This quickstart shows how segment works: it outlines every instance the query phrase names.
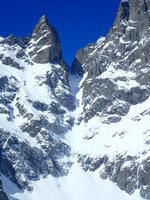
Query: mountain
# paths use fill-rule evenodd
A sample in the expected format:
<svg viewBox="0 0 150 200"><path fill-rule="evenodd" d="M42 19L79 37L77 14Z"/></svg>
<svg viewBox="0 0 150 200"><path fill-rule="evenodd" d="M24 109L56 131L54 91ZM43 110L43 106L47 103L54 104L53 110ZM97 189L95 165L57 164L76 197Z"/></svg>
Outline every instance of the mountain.
<svg viewBox="0 0 150 200"><path fill-rule="evenodd" d="M98 167L101 179L108 179L116 183L119 188L131 195L138 189L142 197L146 199L150 199L149 164L149 124L148 126L150 95L150 72L149 68L150 64L149 56L150 52L149 48L150 44L149 38L150 34L150 2L146 1L128 0L122 0L119 7L118 13L113 26L104 40L100 39L101 42L88 46L84 49L79 50L73 63L73 73L78 75L78 66L74 65L75 62L78 62L85 72L80 86L81 96L82 113L79 118L83 119L80 125L80 130L82 126L85 133L84 137L87 142L87 147L91 146L91 152L86 155L80 155L80 161L85 170L96 170ZM95 163L91 154L96 155ZM98 161L97 157L101 159ZM93 164L90 163L92 160Z"/></svg>
<svg viewBox="0 0 150 200"><path fill-rule="evenodd" d="M70 75L66 61L64 61L59 37L56 30L49 23L46 16L42 16L34 29L31 37L23 38L17 38L12 35L6 38L0 38L0 175L0 200L39 200L43 199L48 200L100 200L135 200L150 199L150 127L149 123L150 109L150 39L150 2L146 0L121 0L115 22L106 37L101 37L97 41L78 51L72 64Z"/></svg>
<svg viewBox="0 0 150 200"><path fill-rule="evenodd" d="M29 43L28 48L28 52L33 61L37 63L42 63L40 64L51 62L51 63L55 63L66 66L68 65L64 62L62 52L60 41L58 34L54 27L50 25L46 17L47 16L42 16L39 21L35 27L33 31L32 37Z"/></svg>
<svg viewBox="0 0 150 200"><path fill-rule="evenodd" d="M0 41L0 126L0 172L12 181L21 189L33 190L28 181L37 180L41 177L46 177L49 173L56 177L68 174L68 168L71 164L71 162L61 160L65 155L70 156L70 147L63 142L64 133L73 127L74 120L70 113L75 109L74 97L71 92L68 82L68 70L62 56L62 52L58 35L55 29L49 25L45 16L43 16L35 27L31 38L16 38L12 35Z"/></svg>

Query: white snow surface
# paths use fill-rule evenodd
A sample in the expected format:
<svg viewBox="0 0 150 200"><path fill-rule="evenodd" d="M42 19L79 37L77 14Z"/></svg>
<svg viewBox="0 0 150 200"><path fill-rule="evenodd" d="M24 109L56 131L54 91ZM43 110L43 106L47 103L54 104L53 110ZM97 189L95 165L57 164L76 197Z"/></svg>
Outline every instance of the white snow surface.
<svg viewBox="0 0 150 200"><path fill-rule="evenodd" d="M15 76L19 82L20 90L15 99L19 98L20 99L19 103L25 107L30 113L34 114L34 118L38 119L40 114L42 114L41 111L36 110L34 107L32 107L30 103L29 104L27 100L28 96L32 101L39 101L48 105L53 101L54 102L56 101L55 97L50 92L47 86L43 85L39 86L40 81L35 77L46 77L46 73L51 71L51 65L49 64L42 65L38 64L30 66L31 65L26 65L24 71L18 70L14 68L8 68L8 66L1 64L1 74L0 76L6 76L10 77L11 75L15 74ZM29 134L25 133L21 133L19 128L23 123L27 122L27 118L24 118L19 115L18 110L15 105L16 104L16 100L14 100L11 105L14 109L14 113L13 114L15 117L15 121L9 122L8 121L4 116L0 114L0 127L7 127L7 129L11 132L16 132L14 133L18 135L18 137L29 142L32 147L34 146L39 147L38 143L36 141L35 143L35 138L33 138L29 137ZM53 115L49 113L47 116L49 122L53 122L55 119ZM57 65L54 67L58 67Z"/></svg>
<svg viewBox="0 0 150 200"><path fill-rule="evenodd" d="M79 126L78 122L78 118L82 116L83 111L82 98L82 88L81 86L87 75L86 73L81 81L81 77L71 76L70 78L70 82L73 94L76 96L76 103L77 107L75 111L71 113L75 120L75 124L72 130L67 133L63 141L70 146L72 150L72 160L73 164L67 176L55 178L50 175L46 178L42 178L38 181L32 181L31 184L34 189L32 192L26 191L21 191L5 177L3 176L4 189L8 195L10 200L18 199L19 200L69 200L128 200L139 200L143 199L139 195L139 191L136 191L133 195L129 195L121 190L113 183L108 180L102 180L99 176L100 168L94 172L85 172L77 162L77 155L80 154L87 155L94 157L108 155L111 160L118 154L123 155L139 156L138 157L139 162L143 160L149 154L150 146L145 142L150 139L150 126L149 122L150 102L150 98L146 101L140 104L131 107L129 113L125 116L124 116L120 122L108 125L102 123L101 118L95 116L86 124L83 120ZM59 65L41 64L30 65L23 63L24 69L23 71L4 65L0 62L1 72L0 76L5 76L9 77L14 74L19 82L20 90L16 98L20 98L20 103L27 107L28 111L34 114L37 119L41 112L29 105L26 99L28 97L34 101L39 101L48 104L56 100L52 93L48 89L45 85L39 86L41 79L37 79L37 77L45 77L47 72L51 71L53 67L59 68ZM27 133L21 134L18 127L27 120L26 118L18 117L18 112L16 108L13 114L16 118L15 122L9 122L0 113L0 126L6 128L17 135L19 139L27 141L32 146L40 147L35 139L30 137ZM112 64L109 69L98 78L109 78L113 80L119 76L127 78L127 83L123 85L117 81L118 87L125 87L126 89L130 89L130 87L137 86L137 83L131 78L134 78L134 73L125 73L121 70L116 71ZM15 60L22 65L22 61L19 61L9 50L4 52L10 56ZM62 89L67 93L68 89L63 88L63 85L60 80L57 90ZM50 113L47 115L48 121L56 120ZM15 102L14 100L12 107L15 107ZM144 151L146 152L145 154L141 153Z"/></svg>
<svg viewBox="0 0 150 200"><path fill-rule="evenodd" d="M149 121L149 116L146 114L141 114L145 110L150 109L150 99L141 104L132 106L127 116L126 116L119 122L115 124L108 125L102 124L98 117L93 118L87 125L82 122L80 126L75 124L72 131L68 132L65 141L71 146L72 150L72 160L74 163L71 168L68 175L63 177L55 178L50 175L46 178L42 178L38 181L32 182L31 184L34 188L33 192L23 191L19 191L14 184L11 183L7 178L3 176L4 189L9 196L10 200L18 199L19 200L39 200L43 199L48 200L52 199L55 200L101 200L99 199L108 200L143 200L139 195L138 189L134 194L130 195L119 189L115 184L108 180L104 180L100 179L99 174L99 169L94 172L85 172L82 168L77 162L77 154L87 154L91 156L109 155L113 160L113 156L119 153L122 154L139 155L139 161L143 158L142 151L149 150L149 146L144 143L146 137L150 137L150 133L145 135L145 131L150 130ZM81 83L80 81L80 77L70 77L70 81L72 88L73 92L76 96L77 100L77 108L73 114L76 120L82 112L82 89L79 91L78 89L81 84L86 76L86 74ZM91 139L87 140L88 137L91 137ZM135 119L140 118L140 121ZM120 133L124 132L124 134Z"/></svg>
<svg viewBox="0 0 150 200"><path fill-rule="evenodd" d="M78 200L101 200L99 199L108 200L141 200L143 199L138 196L138 191L136 192L132 195L131 196L126 193L122 191L113 183L108 180L105 181L100 179L99 176L98 171L97 171L93 173L86 172L76 163L75 162L70 171L68 175L69 176L59 178L57 179L51 176L49 176L45 179L41 179L40 181L34 182L33 181L34 190L31 194L31 192L23 191L19 191L14 184L10 183L10 182L7 178L3 177L4 189L9 195L10 200L16 200L14 199L23 200L42 200L40 199L49 200Z"/></svg>
<svg viewBox="0 0 150 200"><path fill-rule="evenodd" d="M67 134L66 139L71 146L73 153L79 152L80 154L94 156L107 155L112 158L118 154L125 155L123 154L134 156L139 156L139 159L143 159L143 155L142 152L146 150L148 152L150 149L149 145L145 145L146 138L150 137L150 133L149 116L148 111L150 111L150 98L142 103L137 105L131 106L129 113L123 117L121 121L117 123L107 124L103 124L100 117L96 116L91 119L87 124L82 121L80 125L76 124L73 128L73 130ZM74 114L76 120L80 116L83 111L82 104L82 88L76 95L76 97L78 104L78 106Z"/></svg>
<svg viewBox="0 0 150 200"><path fill-rule="evenodd" d="M8 78L15 77L15 80L13 79L11 80L12 84L16 84L16 81L17 80L17 85L19 89L14 100L10 105L13 109L12 117L14 117L13 121L8 121L5 114L0 113L0 127L1 127L9 131L13 134L14 132L18 138L27 142L33 147L41 148L40 147L35 138L30 137L28 133L24 132L24 133L20 131L20 126L28 121L27 117L22 117L19 113L18 109L16 108L16 104L19 98L19 102L29 113L33 114L35 119L38 119L41 114L43 114L41 111L34 108L31 103L28 102L29 98L32 101L38 101L45 104L49 105L53 102L58 103L54 94L46 84L42 84L46 77L47 73L55 73L55 71L58 71L61 66L57 64L53 65L49 63L45 64L40 64L34 63L31 65L26 62L25 63L23 59L19 59L14 55L22 48L16 44L15 48L9 46L6 44L4 45L0 45L0 53L5 54L3 55L7 57L11 57L15 61L21 66L23 66L24 70L17 70L19 69L3 64L0 60L0 78L7 76ZM64 85L64 83L59 78L56 91L62 91L67 94L69 91L69 87ZM54 122L55 116L49 112L43 113L49 122ZM62 120L66 123L69 113L66 108L62 106L61 109L64 109L66 112L64 119ZM5 96L7 93L5 91ZM9 81L10 84L10 78Z"/></svg>

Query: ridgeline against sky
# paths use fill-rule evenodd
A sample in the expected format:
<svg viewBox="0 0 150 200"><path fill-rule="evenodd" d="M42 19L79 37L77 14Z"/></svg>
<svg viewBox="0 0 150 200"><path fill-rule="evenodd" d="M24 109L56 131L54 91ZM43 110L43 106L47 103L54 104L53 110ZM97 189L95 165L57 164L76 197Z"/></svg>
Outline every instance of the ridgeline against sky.
<svg viewBox="0 0 150 200"><path fill-rule="evenodd" d="M65 0L51 0L47 1L37 0L27 0L23 2L18 0L12 1L10 0L1 2L0 23L0 36L6 37L11 34L13 34L16 36L26 36L32 32L34 26L40 17L44 14L46 15L50 23L56 28L59 33L61 41L64 57L70 65L76 52L79 48L84 47L90 42L95 42L99 37L107 34L114 21L120 0L109 0L105 1L93 0L94 1L88 0L69 0L71 1Z"/></svg>

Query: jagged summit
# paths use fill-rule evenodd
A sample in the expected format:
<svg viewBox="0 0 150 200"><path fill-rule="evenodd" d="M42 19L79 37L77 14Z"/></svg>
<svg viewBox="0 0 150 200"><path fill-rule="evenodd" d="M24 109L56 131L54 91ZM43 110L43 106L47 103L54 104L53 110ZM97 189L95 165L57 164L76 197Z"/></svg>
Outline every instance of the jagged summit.
<svg viewBox="0 0 150 200"><path fill-rule="evenodd" d="M63 63L63 59L61 46L59 37L57 32L55 28L49 24L49 23L45 15L43 15L38 22L35 27L32 34L32 38L29 44L28 52L34 62L39 63L46 63L50 62L57 63Z"/></svg>
<svg viewBox="0 0 150 200"><path fill-rule="evenodd" d="M136 29L134 28L136 30L132 30L137 37L132 39L135 39L139 41L142 38L145 31L149 31L147 29L149 28L150 24L150 2L146 0L124 0L120 2L120 4L116 19L115 20L113 27L111 31L118 31L122 33L122 34L126 34L129 28L127 27L136 27Z"/></svg>
<svg viewBox="0 0 150 200"><path fill-rule="evenodd" d="M0 197L7 200L6 193L10 200L16 199L23 200L41 200L44 196L46 200L52 199L71 200L97 200L101 199L106 200L150 200L150 127L149 123L150 119L150 45L149 0L121 0L117 16L113 26L105 38L101 38L95 43L90 44L85 48L78 51L72 66L72 75L69 76L70 86L68 82L68 74L64 67L59 37L56 30L48 23L46 16L42 16L33 31L32 38L19 39L12 36L1 40L0 45ZM7 178L15 184L10 183ZM17 186L23 189L19 190Z"/></svg>
<svg viewBox="0 0 150 200"><path fill-rule="evenodd" d="M145 107L147 101L149 103L150 91L150 6L150 1L146 0L124 0L120 2L118 13L112 28L111 29L104 40L95 48L96 44L94 44L78 51L75 60L77 59L81 69L85 72L80 86L81 90L80 95L82 99L81 104L83 107L79 120L81 124L85 121L86 127L91 127L84 130L85 134L83 138L87 138L88 142L87 149L89 144L93 154L93 148L95 148L95 141L98 140L97 146L101 145L98 155L102 153L104 157L109 155L108 162L104 163L100 170L100 174L101 178L111 180L116 183L118 187L131 195L137 190L139 190L142 197L146 199L150 199L150 179L148 178L150 174L148 164L149 166L149 155L150 149L147 141L150 136L149 131L149 126L146 127L146 117L150 116L142 113L148 113L149 107ZM104 137L107 141L102 146L100 140L103 141ZM86 168L89 152L85 161L84 167ZM129 138L131 134L134 139L130 142ZM78 65L73 65L73 69L78 69ZM116 140L117 149L115 149L114 141ZM121 140L124 145L125 149L122 149ZM117 140L117 133L120 137L120 141ZM112 160L110 157L113 151L114 151ZM124 128L119 131L119 127L121 127L124 126ZM147 137L146 141L144 138L146 133ZM133 149L137 149L135 153L133 153ZM131 165L128 165L128 160Z"/></svg>
<svg viewBox="0 0 150 200"><path fill-rule="evenodd" d="M124 19L128 20L126 21L132 20L136 20L138 21L142 19L144 15L145 17L150 15L149 14L150 2L147 0L122 0L120 3L118 12L116 20L120 21Z"/></svg>
<svg viewBox="0 0 150 200"><path fill-rule="evenodd" d="M63 60L59 37L56 31L48 22L45 16L42 16L35 27L31 38L17 38L12 35L4 39L0 39L0 176L0 196L0 200L5 195L1 181L4 175L19 187L24 189L28 187L30 190L29 183L32 180L37 180L42 176L46 176L50 174L54 176L62 176L66 174L68 164L66 164L65 170L61 169L59 162L65 155L69 156L70 152L70 147L64 142L61 139L66 132L71 129L74 122L74 120L70 113L75 109L74 97L70 90L67 74L68 73ZM61 165L65 165L63 161Z"/></svg>
<svg viewBox="0 0 150 200"><path fill-rule="evenodd" d="M55 27L52 27L48 21L47 17L45 16L47 15L42 15L44 16L41 16L37 24L35 25L32 36L33 37L37 36L37 34L41 33L42 35L43 31L47 32L45 31L51 31L49 30L54 31L54 30L57 31L53 28Z"/></svg>
<svg viewBox="0 0 150 200"><path fill-rule="evenodd" d="M49 24L48 20L47 19L46 15L42 15L39 21L40 22L46 23Z"/></svg>

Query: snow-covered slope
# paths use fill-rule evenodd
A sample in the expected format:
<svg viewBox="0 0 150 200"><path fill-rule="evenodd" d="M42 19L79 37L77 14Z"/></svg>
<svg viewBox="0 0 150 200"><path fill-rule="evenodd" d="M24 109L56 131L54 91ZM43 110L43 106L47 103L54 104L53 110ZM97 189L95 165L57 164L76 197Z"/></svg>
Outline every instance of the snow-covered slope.
<svg viewBox="0 0 150 200"><path fill-rule="evenodd" d="M3 194L3 200L7 199L6 194L10 200L39 200L43 199L64 200L135 200L150 199L150 126L149 122L150 116L150 52L149 48L150 24L150 2L146 0L122 0L113 27L105 38L100 38L96 43L88 45L85 49L79 50L72 65L72 72L69 76L67 66L63 59L59 38L57 32L48 22L45 16L41 17L33 32L32 38L16 38L12 36L4 39L0 37L0 171L2 184L0 180L0 198Z"/></svg>
<svg viewBox="0 0 150 200"><path fill-rule="evenodd" d="M17 199L22 200L40 200L41 198L59 200L75 200L77 199L82 200L86 199L91 200L100 200L98 199L113 200L142 200L139 194L139 190L137 190L131 195L119 189L116 184L109 180L104 180L104 178L100 178L101 174L105 168L104 155L107 163L107 156L110 156L109 160L117 160L114 155L122 153L124 154L127 150L130 155L138 157L139 167L143 167L142 160L144 160L144 156L141 156L141 152L146 149L146 145L144 145L144 134L141 133L150 125L147 123L147 127L140 128L137 134L137 129L133 127L133 120L132 118L139 114L149 106L149 99L140 106L135 106L124 119L122 122L112 125L103 125L98 119L85 124L82 120L81 124L77 121L76 121L72 131L68 132L65 138L65 142L71 147L72 154L71 158L66 157L66 160L70 160L73 164L71 167L67 176L55 178L50 175L46 178L42 178L38 181L32 181L31 184L34 189L33 192L19 190L5 177L3 177L4 190L5 190L11 200ZM77 109L72 113L78 121L79 116L82 111L81 105L82 99L82 91L77 90L78 83L80 82L79 87L82 83L81 78L79 77L72 76L70 81L72 86L73 91L76 96ZM130 159L126 160L122 168L134 167L135 161ZM147 121L148 116L145 116L141 121L142 125ZM127 133L118 132L125 130ZM134 121L141 127L138 121ZM139 133L138 139L136 136ZM135 144L135 137L137 140ZM120 162L124 159L120 160Z"/></svg>
<svg viewBox="0 0 150 200"><path fill-rule="evenodd" d="M134 199L134 195L136 194L135 199L140 199L139 190L141 188L140 194L147 199L149 199L147 195L148 192L143 191L143 184L147 188L146 184L148 183L149 179L149 156L150 148L149 144L150 134L149 116L150 112L150 98L143 102L143 103L131 106L128 114L123 117L119 122L115 123L104 123L102 119L98 116L94 117L87 122L83 121L83 103L82 99L83 95L83 91L82 89L76 94L77 100L77 104L78 106L75 112L75 125L72 130L72 131L68 133L66 137L68 142L71 146L72 154L76 156L77 161L87 173L91 173L92 175L97 174L97 177L103 179L104 188L109 178L111 182L117 183L120 189L124 190L132 196L126 196L125 200L126 199ZM86 77L86 73L79 85L81 87ZM107 200L107 197L102 197ZM119 198L119 196L114 198Z"/></svg>
<svg viewBox="0 0 150 200"><path fill-rule="evenodd" d="M79 164L75 163L74 164L71 168L69 173L68 176L64 177L56 178L49 176L45 179L41 179L41 180L33 183L34 187L34 189L32 193L25 191L25 192L17 190L16 186L11 183L4 177L3 178L4 188L7 193L12 195L8 197L12 200L18 199L21 200L40 200L43 198L46 200L51 200L49 199L58 200L85 200L83 199L92 200L97 200L102 199L107 200L111 199L112 200L143 200L139 196L138 192L136 192L132 195L131 196L126 193L122 191L113 183L109 181L105 181L99 178L99 176L98 171L93 173L84 171Z"/></svg>
<svg viewBox="0 0 150 200"><path fill-rule="evenodd" d="M129 0L127 1L121 1L115 22L112 28L104 40L100 39L100 43L93 44L77 52L76 57L73 63L73 74L83 74L78 72L78 67L83 68L84 74L83 78L80 84L80 91L78 95L80 99L80 105L76 111L77 115L76 122L78 125L73 128L72 135L67 137L73 137L72 149L78 154L78 161L85 171L92 171L99 170L99 174L100 178L112 181L122 190L126 191L128 194L132 194L139 189L139 195L146 199L150 199L150 192L149 143L149 133L150 127L149 122L150 98L150 82L149 57L150 53L149 48L149 38L150 34L149 30L150 18L149 12L150 6L150 2L141 0ZM77 68L75 63L78 63Z"/></svg>
<svg viewBox="0 0 150 200"><path fill-rule="evenodd" d="M65 133L73 127L74 120L71 113L75 108L74 97L71 92L68 83L67 73L68 73L66 66L55 63L46 62L42 64L36 63L32 60L28 53L29 49L30 38L24 38L22 39L11 36L0 42L0 172L20 187L25 189L32 190L30 183L31 180L37 180L41 177L46 177L49 173L56 177L62 176L68 174L68 169L72 163L68 160L61 160L66 154L69 158L70 152L70 147L64 143L63 138ZM42 35L42 33L47 30L41 29L36 34ZM49 52L49 51L49 47L44 51L47 57ZM44 26L49 30L49 23ZM42 21L42 23L47 23L47 21ZM36 50L34 52L36 55Z"/></svg>

